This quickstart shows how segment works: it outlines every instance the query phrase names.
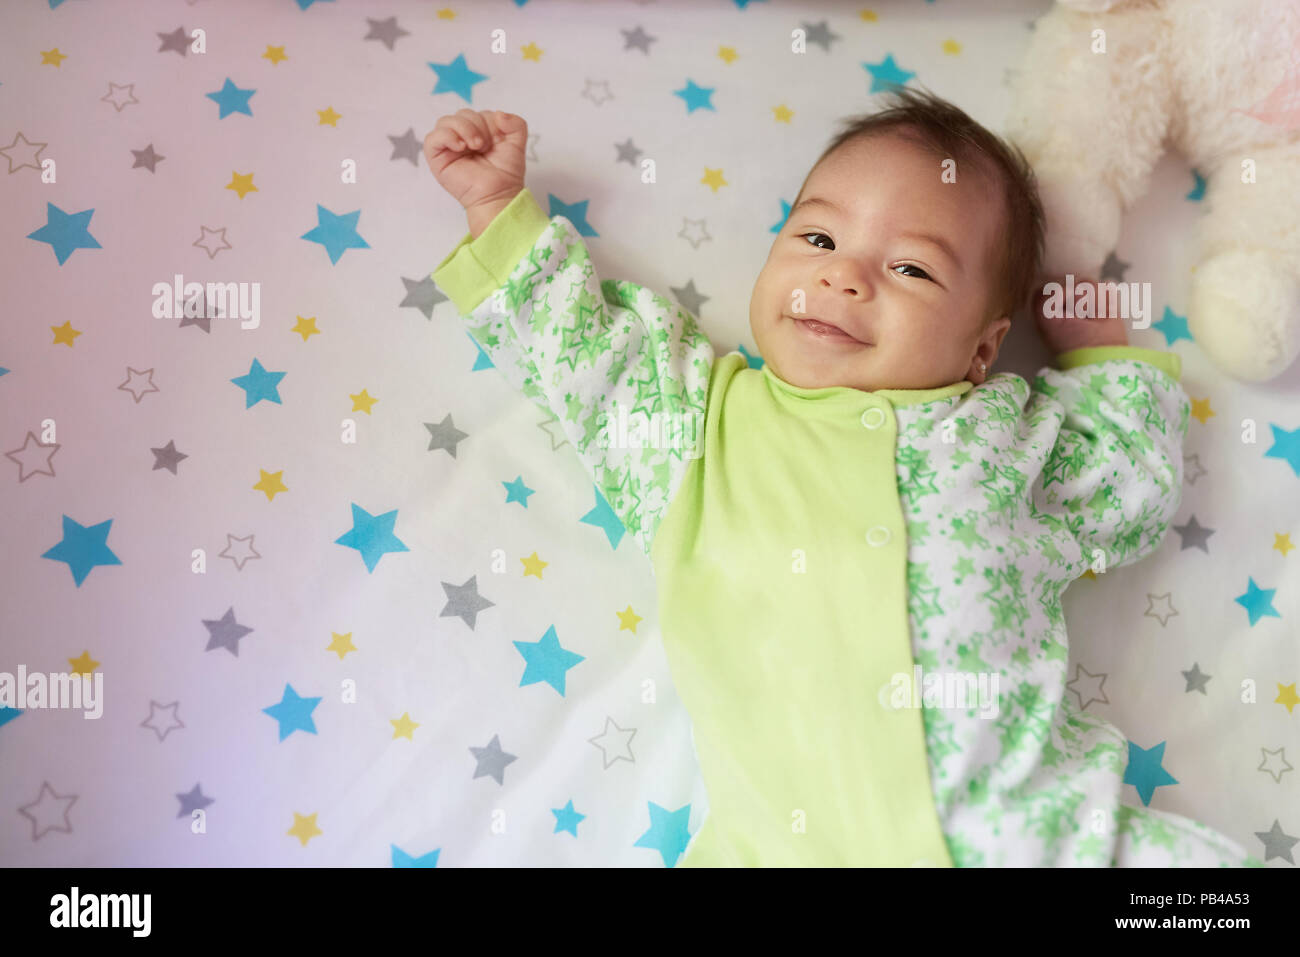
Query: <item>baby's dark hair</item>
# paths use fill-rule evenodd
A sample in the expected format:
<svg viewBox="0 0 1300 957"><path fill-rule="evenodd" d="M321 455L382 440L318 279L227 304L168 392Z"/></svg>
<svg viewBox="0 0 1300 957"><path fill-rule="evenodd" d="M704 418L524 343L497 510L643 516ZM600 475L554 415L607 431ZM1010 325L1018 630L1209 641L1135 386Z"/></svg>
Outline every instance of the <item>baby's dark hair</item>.
<svg viewBox="0 0 1300 957"><path fill-rule="evenodd" d="M847 142L888 132L905 135L941 158L954 158L959 169L992 169L1000 182L1003 204L1007 212L998 270L999 284L991 291L990 311L984 317L981 329L1000 316L1012 316L1029 302L1041 277L1045 222L1034 171L1018 147L996 136L953 104L925 90L898 87L887 93L887 106L878 112L850 117L841 121L844 128L830 143L805 178L794 205L798 204L812 172L832 153Z"/></svg>

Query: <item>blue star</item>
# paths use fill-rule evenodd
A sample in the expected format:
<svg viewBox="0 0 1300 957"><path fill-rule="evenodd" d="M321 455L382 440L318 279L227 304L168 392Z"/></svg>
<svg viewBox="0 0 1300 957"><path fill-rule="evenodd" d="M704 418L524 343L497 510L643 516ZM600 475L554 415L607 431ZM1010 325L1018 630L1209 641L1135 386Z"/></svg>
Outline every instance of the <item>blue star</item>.
<svg viewBox="0 0 1300 957"><path fill-rule="evenodd" d="M447 92L459 95L467 102L472 103L473 85L488 78L488 75L477 73L468 69L463 53L449 64L427 63L438 74L438 82L431 93L435 94Z"/></svg>
<svg viewBox="0 0 1300 957"><path fill-rule="evenodd" d="M653 802L647 802L650 811L651 825L633 845L637 847L645 847L659 851L662 857L665 867L674 867L678 859L689 843L691 836L688 829L690 810L689 804L672 813Z"/></svg>
<svg viewBox="0 0 1300 957"><path fill-rule="evenodd" d="M508 490L507 504L513 501L520 502L526 509L527 505L527 496L534 494L534 490L527 487L523 482L520 475L512 482L501 482Z"/></svg>
<svg viewBox="0 0 1300 957"><path fill-rule="evenodd" d="M1194 340L1189 331L1186 317L1174 313L1170 307L1166 306L1162 315L1162 319L1152 325L1165 336L1167 344L1171 345L1180 339Z"/></svg>
<svg viewBox="0 0 1300 957"><path fill-rule="evenodd" d="M580 814L575 811L571 798L563 809L550 809L556 818L556 825L553 833L558 833L563 830L569 832L577 838L577 825L581 820L585 819L585 815Z"/></svg>
<svg viewBox="0 0 1300 957"><path fill-rule="evenodd" d="M766 2L766 0L734 0L738 8L743 10L746 9L747 5L752 2Z"/></svg>
<svg viewBox="0 0 1300 957"><path fill-rule="evenodd" d="M1270 423L1274 444L1265 453L1265 457L1274 457L1284 459L1290 464L1297 476L1300 476L1300 428L1288 431Z"/></svg>
<svg viewBox="0 0 1300 957"><path fill-rule="evenodd" d="M757 369L761 370L766 361L759 355L751 355L744 345L742 344L737 348L746 359L749 368Z"/></svg>
<svg viewBox="0 0 1300 957"><path fill-rule="evenodd" d="M316 2L333 2L333 0L297 0L300 10L306 10Z"/></svg>
<svg viewBox="0 0 1300 957"><path fill-rule="evenodd" d="M780 221L770 228L770 232L774 234L779 233L787 221L792 208L790 204L781 198L782 215Z"/></svg>
<svg viewBox="0 0 1300 957"><path fill-rule="evenodd" d="M7 374L10 370L6 368L0 367L0 376Z"/></svg>
<svg viewBox="0 0 1300 957"><path fill-rule="evenodd" d="M1148 805L1156 787L1179 783L1161 765L1166 742L1162 742L1150 749L1144 749L1129 741L1129 760L1124 774L1123 783L1135 785L1144 805Z"/></svg>
<svg viewBox="0 0 1300 957"><path fill-rule="evenodd" d="M341 215L337 215L317 203L318 225L300 237L305 240L321 243L326 249L333 265L337 263L344 251L350 248L370 248L367 242L359 236L356 230L360 210Z"/></svg>
<svg viewBox="0 0 1300 957"><path fill-rule="evenodd" d="M49 243L55 252L58 263L62 265L77 248L94 249L102 248L100 243L88 232L88 225L95 211L91 209L71 214L65 213L62 209L47 201L47 225L29 234L26 238Z"/></svg>
<svg viewBox="0 0 1300 957"><path fill-rule="evenodd" d="M563 648L560 644L552 624L538 642L513 641L514 645L527 663L519 685L523 687L533 683L545 681L564 697L565 693L567 670L586 658Z"/></svg>
<svg viewBox="0 0 1300 957"><path fill-rule="evenodd" d="M917 74L900 69L893 59L892 54L888 54L879 64L862 63L872 76L872 83L869 93L875 93L881 91L904 86L909 79Z"/></svg>
<svg viewBox="0 0 1300 957"><path fill-rule="evenodd" d="M388 552L409 552L408 547L393 534L397 513L396 509L378 516L373 515L356 504L351 503L353 528L335 540L336 544L357 549L361 554L369 572L373 572L379 560Z"/></svg>
<svg viewBox="0 0 1300 957"><path fill-rule="evenodd" d="M99 565L121 565L121 560L107 547L106 542L113 520L107 520L93 526L84 526L64 514L62 518L63 539L40 556L54 560L66 562L72 572L76 586L79 587L93 568Z"/></svg>
<svg viewBox="0 0 1300 957"><path fill-rule="evenodd" d="M22 710L6 706L0 706L0 726L3 726L23 713Z"/></svg>
<svg viewBox="0 0 1300 957"><path fill-rule="evenodd" d="M391 864L393 868L436 868L440 849L436 849L419 857L414 857L408 854L394 844L391 844Z"/></svg>
<svg viewBox="0 0 1300 957"><path fill-rule="evenodd" d="M218 103L220 108L219 120L232 113L239 112L252 116L248 103L249 98L255 93L255 89L241 89L234 85L228 76L221 90L206 94L206 98L211 99Z"/></svg>
<svg viewBox="0 0 1300 957"><path fill-rule="evenodd" d="M606 533L612 548L616 549L623 536L625 529L620 520L597 487L593 486L596 496L596 506L581 518L579 522L593 525L602 528Z"/></svg>
<svg viewBox="0 0 1300 957"><path fill-rule="evenodd" d="M290 685L286 684L281 702L261 710L276 719L279 724L279 740L282 741L296 730L300 730L317 734L311 714L322 699L321 697L301 698Z"/></svg>
<svg viewBox="0 0 1300 957"><path fill-rule="evenodd" d="M1248 580L1248 589L1246 593L1233 599L1248 610L1249 625L1253 627L1260 618L1266 616L1281 617L1272 604L1272 598L1277 589L1259 589L1251 576Z"/></svg>
<svg viewBox="0 0 1300 957"><path fill-rule="evenodd" d="M229 380L246 391L246 409L264 400L282 404L278 392L278 384L287 372L270 372L263 367L258 359L254 358L247 374Z"/></svg>
<svg viewBox="0 0 1300 957"><path fill-rule="evenodd" d="M1188 200L1193 201L1199 201L1203 199L1206 186L1206 181L1202 175L1193 168L1192 173L1194 177L1194 188L1184 197Z"/></svg>
<svg viewBox="0 0 1300 957"><path fill-rule="evenodd" d="M488 368L494 368L492 361L482 346L469 332L466 333L479 351L471 371L477 371Z"/></svg>
<svg viewBox="0 0 1300 957"><path fill-rule="evenodd" d="M674 95L681 96L688 106L688 114L699 108L707 108L716 112L709 99L716 88L703 88L696 85L692 80L688 79L687 86L680 90L673 91Z"/></svg>
<svg viewBox="0 0 1300 957"><path fill-rule="evenodd" d="M599 236L588 223L586 219L588 202L587 200L572 204L566 204L548 192L549 216L561 215L570 220L581 235L586 236Z"/></svg>

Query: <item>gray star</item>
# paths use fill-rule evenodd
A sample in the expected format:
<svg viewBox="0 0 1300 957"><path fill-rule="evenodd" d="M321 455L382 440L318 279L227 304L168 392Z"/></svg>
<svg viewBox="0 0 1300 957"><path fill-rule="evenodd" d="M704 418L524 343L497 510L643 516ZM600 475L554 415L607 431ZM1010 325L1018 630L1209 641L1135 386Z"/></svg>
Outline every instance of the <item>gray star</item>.
<svg viewBox="0 0 1300 957"><path fill-rule="evenodd" d="M615 144L619 152L616 162L621 162L625 160L635 167L638 159L642 151L634 146L630 137L623 144Z"/></svg>
<svg viewBox="0 0 1300 957"><path fill-rule="evenodd" d="M624 34L625 40L625 45L624 50L630 49L634 47L640 49L647 54L649 53L649 42L657 42L658 38L650 36L638 25L633 31L621 30L619 31Z"/></svg>
<svg viewBox="0 0 1300 957"><path fill-rule="evenodd" d="M449 599L447 604L441 612L439 617L460 616L471 629L475 629L476 617L478 612L495 604L477 594L476 576L472 576L465 584L458 586L445 582L441 583Z"/></svg>
<svg viewBox="0 0 1300 957"><path fill-rule="evenodd" d="M456 428L449 412L438 425L424 423L431 434L431 438L428 450L445 449L454 459L456 456L456 445L462 439L466 438L467 434Z"/></svg>
<svg viewBox="0 0 1300 957"><path fill-rule="evenodd" d="M174 445L174 440L169 440L168 444L161 448L150 448L155 455L155 461L153 469L165 468L171 471L174 475L177 474L176 465L182 460L189 457L185 454L177 451Z"/></svg>
<svg viewBox="0 0 1300 957"><path fill-rule="evenodd" d="M12 174L18 170L29 166L39 172L42 168L39 161L41 152L49 143L29 141L22 132L18 130L13 141L9 146L0 149L0 156L4 156L8 164L8 173ZM18 151L20 139L25 146L36 148L26 151L26 156L9 156L10 151ZM15 164L16 159L22 161Z"/></svg>
<svg viewBox="0 0 1300 957"><path fill-rule="evenodd" d="M475 772L471 779L486 775L493 777L499 785L503 785L503 773L506 766L516 760L516 756L502 751L499 744L499 736L495 734L486 748L470 747L469 749L477 761Z"/></svg>
<svg viewBox="0 0 1300 957"><path fill-rule="evenodd" d="M405 277L401 277L406 287L406 297L399 303L399 307L414 307L423 312L427 319L431 319L431 315L434 305L443 301L448 301L448 297L440 292L430 274L417 281Z"/></svg>
<svg viewBox="0 0 1300 957"><path fill-rule="evenodd" d="M110 91L99 101L111 103L119 113L127 106L140 103L138 99L134 97L133 90L134 84L120 85L109 81ZM125 91L124 94L116 91Z"/></svg>
<svg viewBox="0 0 1300 957"><path fill-rule="evenodd" d="M1199 453L1185 456L1185 478L1188 483L1193 484L1200 477L1209 473L1201 465L1199 461Z"/></svg>
<svg viewBox="0 0 1300 957"><path fill-rule="evenodd" d="M390 160L405 158L409 159L413 165L418 166L418 159L422 154L422 144L416 139L412 128L408 127L408 131L400 137L387 135L394 147Z"/></svg>
<svg viewBox="0 0 1300 957"><path fill-rule="evenodd" d="M154 730L158 737L159 741L163 741L167 735L172 730L185 727L176 714L179 702L174 702L168 705L160 705L157 701L150 700L151 709L150 714L140 726ZM166 711L171 711L169 723L163 724L161 719L155 724L155 716Z"/></svg>
<svg viewBox="0 0 1300 957"><path fill-rule="evenodd" d="M546 417L537 423L537 427L546 433L551 442L553 452L568 443L568 439L564 434L558 418L548 409L542 409L538 405L538 408ZM558 427L560 432L560 441L556 441L555 435L552 431L552 427Z"/></svg>
<svg viewBox="0 0 1300 957"><path fill-rule="evenodd" d="M636 763L630 747L631 740L636 733L636 729L624 729L617 725L611 717L607 716L603 732L587 741L602 750L603 765L605 769L618 760L625 760L631 763ZM616 747L617 751L611 755L611 751Z"/></svg>
<svg viewBox="0 0 1300 957"><path fill-rule="evenodd" d="M1277 783L1281 783L1281 777L1287 771L1295 769L1285 760L1284 747L1273 751L1261 747L1263 759L1258 769L1271 774ZM1271 765L1270 756L1276 756L1283 766L1278 771Z"/></svg>
<svg viewBox="0 0 1300 957"><path fill-rule="evenodd" d="M1163 627L1166 625L1168 618L1178 614L1177 610L1173 608L1171 600L1171 593L1166 593L1159 595L1148 593L1148 609L1144 612L1144 616L1157 618ZM1156 605L1157 599L1163 603L1163 609L1157 609Z"/></svg>
<svg viewBox="0 0 1300 957"><path fill-rule="evenodd" d="M184 27L179 27L170 34L158 33L156 34L163 39L163 43L157 52L165 52L169 50L174 50L183 56L187 55L190 44L190 38L185 32Z"/></svg>
<svg viewBox="0 0 1300 957"><path fill-rule="evenodd" d="M188 793L177 793L176 797L180 800L181 804L177 817L191 816L193 811L204 809L215 801L201 793L201 784L197 783Z"/></svg>
<svg viewBox="0 0 1300 957"><path fill-rule="evenodd" d="M70 808L77 799L78 795L58 795L47 782L43 781L40 793L35 800L19 808L19 813L32 820L32 841L37 840L50 830L72 833L72 827L67 815ZM62 826L55 823L61 820Z"/></svg>
<svg viewBox="0 0 1300 957"><path fill-rule="evenodd" d="M156 153L152 143L145 150L130 150L136 159L131 168L143 167L147 168L150 172L156 172L156 163L167 157Z"/></svg>
<svg viewBox="0 0 1300 957"><path fill-rule="evenodd" d="M1066 687L1075 693L1080 702L1080 710L1086 710L1092 702L1109 703L1104 691L1104 682L1107 677L1106 673L1093 674L1084 669L1081 664L1076 664L1076 674L1073 680L1067 683ZM1085 675L1089 679L1100 679L1083 683L1084 691L1073 686L1082 682ZM1087 696L1085 701L1085 692Z"/></svg>
<svg viewBox="0 0 1300 957"><path fill-rule="evenodd" d="M1291 854L1291 849L1300 839L1285 834L1281 828L1279 822L1276 818L1272 827L1268 832L1255 832L1255 836L1264 843L1266 851L1265 862L1274 857L1280 857L1293 865L1295 862Z"/></svg>
<svg viewBox="0 0 1300 957"><path fill-rule="evenodd" d="M609 90L608 81L600 81L598 82L588 79L583 91L580 95L589 99L598 106L609 100L614 98L612 94Z"/></svg>
<svg viewBox="0 0 1300 957"><path fill-rule="evenodd" d="M205 651L209 651L219 647L226 647L233 655L238 656L238 641L253 630L236 622L232 606L220 620L202 620L204 625L208 628L210 635Z"/></svg>
<svg viewBox="0 0 1300 957"><path fill-rule="evenodd" d="M694 316L699 317L702 304L712 298L701 295L696 289L692 278L685 287L669 287L680 303Z"/></svg>
<svg viewBox="0 0 1300 957"><path fill-rule="evenodd" d="M1180 550L1185 550L1191 547L1197 547L1208 554L1206 543L1209 536L1214 534L1215 530L1203 528L1193 515L1187 524L1180 526L1173 526L1174 530L1180 535L1182 542Z"/></svg>
<svg viewBox="0 0 1300 957"><path fill-rule="evenodd" d="M1101 280L1112 279L1119 281L1124 281L1124 273L1131 264L1120 260L1112 250L1107 256L1101 268Z"/></svg>
<svg viewBox="0 0 1300 957"><path fill-rule="evenodd" d="M707 231L704 219L694 220L683 217L683 229L677 235L689 241L694 248L698 248L701 243L707 240L711 241L711 236Z"/></svg>
<svg viewBox="0 0 1300 957"><path fill-rule="evenodd" d="M1206 675L1200 672L1198 663L1194 663L1193 668L1187 671L1183 671L1182 674L1187 681L1186 692L1190 692L1194 690L1199 690L1203 695L1207 694L1205 686L1212 676Z"/></svg>
<svg viewBox="0 0 1300 957"><path fill-rule="evenodd" d="M829 29L827 21L823 20L818 24L814 25L807 22L801 22L801 26L806 30L806 38L809 43L819 44L825 51L830 52L830 41L842 38L837 34L833 34Z"/></svg>
<svg viewBox="0 0 1300 957"><path fill-rule="evenodd" d="M410 35L408 31L401 29L397 24L395 16L382 21L366 17L370 27L370 32L362 39L380 39L390 51L394 49L394 43L401 36Z"/></svg>

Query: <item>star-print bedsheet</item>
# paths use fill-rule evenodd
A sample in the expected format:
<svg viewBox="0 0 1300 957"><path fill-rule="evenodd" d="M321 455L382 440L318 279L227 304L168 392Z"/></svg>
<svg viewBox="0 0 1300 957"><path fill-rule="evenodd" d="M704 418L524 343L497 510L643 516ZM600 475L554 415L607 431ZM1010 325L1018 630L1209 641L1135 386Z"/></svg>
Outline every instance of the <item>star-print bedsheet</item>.
<svg viewBox="0 0 1300 957"><path fill-rule="evenodd" d="M467 230L462 210L432 179L419 147L438 117L464 108L510 110L529 121L528 184L550 215L565 215L585 236L601 275L650 285L696 315L720 355L738 348L758 366L747 321L751 284L806 172L846 115L867 111L892 84L928 87L999 131L1009 103L1007 82L1046 3L953 0L798 4L768 0L430 3L299 0L211 2L24 0L0 11L0 270L0 563L0 863L11 865L673 866L708 810L689 727L663 658L651 568L588 477L556 421L508 387L429 275ZM1063 599L1070 632L1070 693L1129 737L1131 801L1189 816L1231 836L1272 867L1294 866L1298 800L1300 559L1300 369L1264 387L1227 382L1201 355L1183 315L1200 176L1173 156L1163 161L1106 266L1111 279L1152 282L1155 314L1130 342L1178 352L1192 406L1183 504L1163 545L1147 561L1073 584ZM1028 377L1046 360L1030 329L1014 331L998 365Z"/></svg>

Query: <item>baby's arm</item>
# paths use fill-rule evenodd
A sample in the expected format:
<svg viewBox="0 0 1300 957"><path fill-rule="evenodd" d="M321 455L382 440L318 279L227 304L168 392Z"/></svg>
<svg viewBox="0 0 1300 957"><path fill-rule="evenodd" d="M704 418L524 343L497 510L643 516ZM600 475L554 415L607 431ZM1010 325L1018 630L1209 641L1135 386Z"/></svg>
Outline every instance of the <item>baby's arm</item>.
<svg viewBox="0 0 1300 957"><path fill-rule="evenodd" d="M464 317L469 331L510 384L542 408L554 413L600 492L647 555L656 529L691 459L692 449L674 443L610 445L624 417L631 427L640 415L657 414L660 424L674 422L702 427L714 352L692 316L649 289L630 282L599 279L582 236L565 216L547 217L529 190L520 186L475 235L473 214L467 206L471 229L433 271L433 277ZM480 215L491 206L477 206Z"/></svg>

